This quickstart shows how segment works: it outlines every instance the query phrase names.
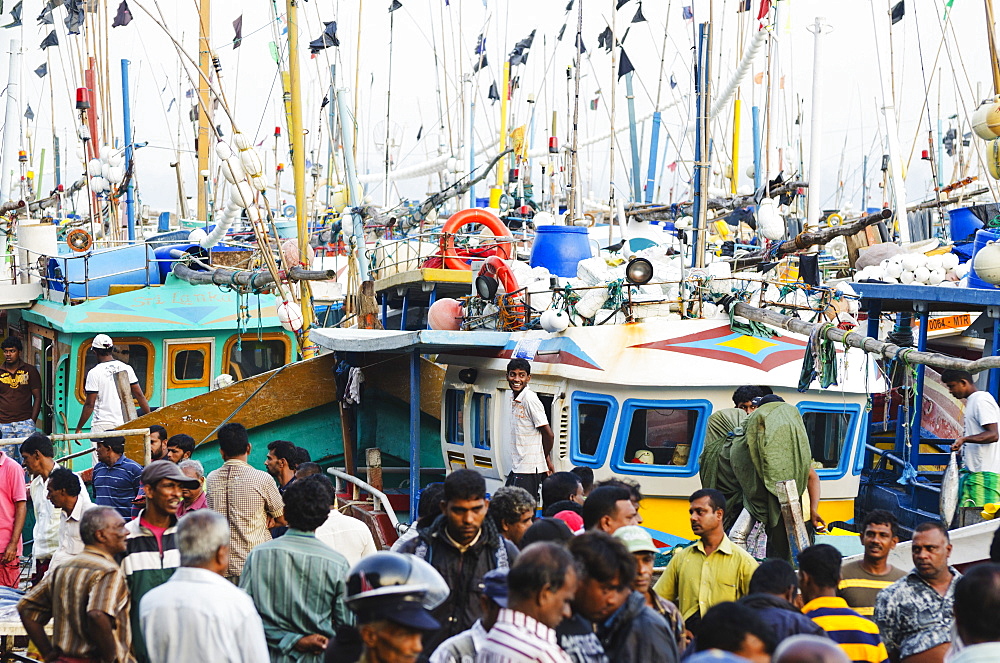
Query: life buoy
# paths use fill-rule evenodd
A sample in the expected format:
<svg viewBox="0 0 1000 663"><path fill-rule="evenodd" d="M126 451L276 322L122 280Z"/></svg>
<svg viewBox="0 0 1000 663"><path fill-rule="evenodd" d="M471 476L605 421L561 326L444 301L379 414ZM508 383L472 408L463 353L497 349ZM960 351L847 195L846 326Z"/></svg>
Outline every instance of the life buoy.
<svg viewBox="0 0 1000 663"><path fill-rule="evenodd" d="M471 270L471 265L465 258L457 254L455 244L455 236L459 228L472 224L481 224L485 226L498 238L497 255L505 259L511 259L514 254L513 238L509 230L495 215L480 208L471 208L457 212L445 222L443 229L444 238L443 243L442 257L445 268L457 270Z"/></svg>
<svg viewBox="0 0 1000 663"><path fill-rule="evenodd" d="M93 238L89 232L81 228L74 228L67 233L66 238L66 242L70 249L75 252L80 253L88 251L93 246Z"/></svg>
<svg viewBox="0 0 1000 663"><path fill-rule="evenodd" d="M519 290L518 282L513 272L503 259L497 256L489 256L485 261L478 274L496 278L507 295L511 295ZM519 329L525 324L527 312L523 293L512 297L512 305L508 311L513 317L511 329Z"/></svg>

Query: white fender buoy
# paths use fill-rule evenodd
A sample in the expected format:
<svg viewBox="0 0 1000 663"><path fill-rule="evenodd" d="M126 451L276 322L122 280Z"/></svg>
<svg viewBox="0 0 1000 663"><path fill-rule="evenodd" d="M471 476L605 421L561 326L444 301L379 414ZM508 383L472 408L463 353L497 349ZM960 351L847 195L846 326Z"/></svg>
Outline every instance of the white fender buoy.
<svg viewBox="0 0 1000 663"><path fill-rule="evenodd" d="M984 281L993 285L1000 285L1000 245L992 240L977 252L973 260L973 267L978 277Z"/></svg>

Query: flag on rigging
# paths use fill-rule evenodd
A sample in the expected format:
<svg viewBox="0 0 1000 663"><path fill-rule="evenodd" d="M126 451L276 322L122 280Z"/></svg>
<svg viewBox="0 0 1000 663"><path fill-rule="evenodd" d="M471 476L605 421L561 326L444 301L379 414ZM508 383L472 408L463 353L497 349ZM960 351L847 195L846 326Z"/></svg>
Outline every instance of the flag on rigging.
<svg viewBox="0 0 1000 663"><path fill-rule="evenodd" d="M604 48L609 54L613 47L613 35L610 26L608 26L598 36L598 48Z"/></svg>
<svg viewBox="0 0 1000 663"><path fill-rule="evenodd" d="M242 13L238 18L233 21L234 34L233 45L233 49L237 48L241 45L242 37L243 17Z"/></svg>
<svg viewBox="0 0 1000 663"><path fill-rule="evenodd" d="M757 19L762 21L769 15L771 3L770 0L761 0L761 3L757 18Z"/></svg>
<svg viewBox="0 0 1000 663"><path fill-rule="evenodd" d="M575 0L569 0L568 4L566 6L564 11L567 12L571 11L573 7L574 1Z"/></svg>
<svg viewBox="0 0 1000 663"><path fill-rule="evenodd" d="M674 75L672 74L671 74L669 82L671 89L676 88L677 86L677 82Z"/></svg>
<svg viewBox="0 0 1000 663"><path fill-rule="evenodd" d="M684 20L693 20L693 11L691 6L684 6L682 9L682 16Z"/></svg>
<svg viewBox="0 0 1000 663"><path fill-rule="evenodd" d="M629 0L617 0L616 9L617 10L622 8Z"/></svg>
<svg viewBox="0 0 1000 663"><path fill-rule="evenodd" d="M625 75L634 71L634 67L623 48L622 47L620 55L618 71L617 75L618 79Z"/></svg>
<svg viewBox="0 0 1000 663"><path fill-rule="evenodd" d="M54 24L53 7L48 3L43 9L42 13L37 17L38 25L50 25Z"/></svg>
<svg viewBox="0 0 1000 663"><path fill-rule="evenodd" d="M582 40L582 35L579 33L577 33L576 46L580 54L587 53L587 50Z"/></svg>
<svg viewBox="0 0 1000 663"><path fill-rule="evenodd" d="M127 4L127 0L123 0L119 6L113 22L112 27L127 26L132 21L133 17Z"/></svg>
<svg viewBox="0 0 1000 663"><path fill-rule="evenodd" d="M40 48L43 50L51 46L58 46L59 42L54 28L43 40L40 45Z"/></svg>
<svg viewBox="0 0 1000 663"><path fill-rule="evenodd" d="M488 96L489 99L495 101L499 101L500 98L495 80L491 85L489 89Z"/></svg>
<svg viewBox="0 0 1000 663"><path fill-rule="evenodd" d="M556 41L561 41L564 35L565 30L568 24L564 23L560 29L560 30L556 38L558 40Z"/></svg>
<svg viewBox="0 0 1000 663"><path fill-rule="evenodd" d="M902 20L905 12L905 6L904 4L905 0L901 0L891 8L891 24L893 25L897 23Z"/></svg>
<svg viewBox="0 0 1000 663"><path fill-rule="evenodd" d="M22 25L22 21L21 17L22 11L22 6L23 2L19 1L11 10L12 22L9 24L2 27L9 28L18 27Z"/></svg>
<svg viewBox="0 0 1000 663"><path fill-rule="evenodd" d="M309 43L310 52L314 55L320 51L332 46L339 47L340 43L336 33L338 24L336 21L324 22L325 27L323 33L316 39Z"/></svg>
<svg viewBox="0 0 1000 663"><path fill-rule="evenodd" d="M390 13L395 11L403 6L399 0L392 0L392 2L389 8Z"/></svg>
<svg viewBox="0 0 1000 663"><path fill-rule="evenodd" d="M482 33L478 36L476 48L475 46L474 53L479 56L473 66L473 73L477 72L488 64L485 48L485 37Z"/></svg>
<svg viewBox="0 0 1000 663"><path fill-rule="evenodd" d="M738 13L748 11L751 9L752 0L740 0L737 10Z"/></svg>
<svg viewBox="0 0 1000 663"><path fill-rule="evenodd" d="M632 19L631 23L647 22L647 20L642 12L642 7L641 2L638 6L636 13Z"/></svg>
<svg viewBox="0 0 1000 663"><path fill-rule="evenodd" d="M85 22L85 11L83 5L83 0L68 0L66 5L67 15L65 20L65 24L67 28L68 34L80 34L81 28Z"/></svg>
<svg viewBox="0 0 1000 663"><path fill-rule="evenodd" d="M528 50L532 45L536 30L532 30L529 36L517 42L509 56L509 62L511 66L522 64L526 64L528 55Z"/></svg>
<svg viewBox="0 0 1000 663"><path fill-rule="evenodd" d="M425 128L421 125L418 130L417 137L416 135L416 140L419 142L421 140L423 128Z"/></svg>
<svg viewBox="0 0 1000 663"><path fill-rule="evenodd" d="M176 101L176 98L172 98L172 99L168 106L165 113L169 113L171 110Z"/></svg>
<svg viewBox="0 0 1000 663"><path fill-rule="evenodd" d="M25 118L29 121L33 121L35 117L35 115L29 104L28 103L27 109L24 115Z"/></svg>
<svg viewBox="0 0 1000 663"><path fill-rule="evenodd" d="M590 101L590 109L593 110L597 110L598 107L599 97L595 97L594 99Z"/></svg>
<svg viewBox="0 0 1000 663"><path fill-rule="evenodd" d="M47 63L43 63L35 69L34 68L34 73L40 78L41 78L47 75Z"/></svg>

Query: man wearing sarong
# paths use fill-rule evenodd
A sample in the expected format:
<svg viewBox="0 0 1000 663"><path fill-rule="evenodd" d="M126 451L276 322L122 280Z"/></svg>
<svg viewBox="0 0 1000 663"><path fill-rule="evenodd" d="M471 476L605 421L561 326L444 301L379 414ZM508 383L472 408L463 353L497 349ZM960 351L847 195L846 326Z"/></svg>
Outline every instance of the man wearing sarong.
<svg viewBox="0 0 1000 663"><path fill-rule="evenodd" d="M963 436L956 439L951 447L952 451L962 451L964 463L959 490L959 506L981 507L988 503L1000 502L1000 445L998 441L998 423L1000 419L1000 408L990 392L977 390L970 373L956 370L945 370L940 377L954 398L965 401Z"/></svg>

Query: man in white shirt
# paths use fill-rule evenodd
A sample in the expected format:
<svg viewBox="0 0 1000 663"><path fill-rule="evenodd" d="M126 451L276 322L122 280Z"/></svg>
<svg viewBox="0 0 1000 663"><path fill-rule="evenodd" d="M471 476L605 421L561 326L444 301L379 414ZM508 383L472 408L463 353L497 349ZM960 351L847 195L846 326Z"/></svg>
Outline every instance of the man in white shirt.
<svg viewBox="0 0 1000 663"><path fill-rule="evenodd" d="M59 467L50 472L47 484L48 491L47 498L58 511L59 520L58 546L53 554L49 568L51 570L82 552L85 547L80 534L79 527L84 513L94 507L80 477L68 469Z"/></svg>
<svg viewBox="0 0 1000 663"><path fill-rule="evenodd" d="M507 380L511 390L508 398L510 417L510 437L512 453L512 469L507 478L506 485L524 487L537 501L541 484L554 470L550 455L553 447L554 437L543 406L536 394L530 389L531 367L527 359L514 358L507 365Z"/></svg>
<svg viewBox="0 0 1000 663"><path fill-rule="evenodd" d="M187 514L177 523L176 536L182 564L167 582L152 589L142 597L139 607L140 622L150 663L170 663L180 661L211 661L215 663L270 663L262 622L250 597L222 576L228 568L230 533L228 523L222 515L207 508Z"/></svg>
<svg viewBox="0 0 1000 663"><path fill-rule="evenodd" d="M32 478L29 487L29 494L35 517L35 522L32 533L33 539L32 549L35 571L31 579L32 586L38 583L48 570L52 556L59 544L59 514L47 497L47 481L52 471L60 467L54 460L54 449L50 439L42 433L34 432L20 446L20 453L25 466Z"/></svg>
<svg viewBox="0 0 1000 663"><path fill-rule="evenodd" d="M351 567L363 558L378 551L372 534L368 527L360 520L344 514L337 509L336 496L327 519L315 532L316 538L345 557Z"/></svg>
<svg viewBox="0 0 1000 663"><path fill-rule="evenodd" d="M75 433L80 433L93 413L94 417L91 427L91 432L101 432L118 428L124 424L121 402L115 381L114 374L123 371L127 373L132 395L139 405L142 414L150 413L150 408L134 371L131 366L114 358L112 353L114 344L110 337L100 333L93 340L91 346L98 358L98 364L88 372L85 382L86 400ZM132 407L132 403L127 403L125 407Z"/></svg>
<svg viewBox="0 0 1000 663"><path fill-rule="evenodd" d="M964 435L953 442L952 451L962 450L965 465L960 489L959 506L970 506L981 507L988 503L1000 502L1000 447L998 429L1000 418L1000 408L992 395L988 392L977 390L971 374L965 371L947 370L941 374L941 379L955 399L965 399L964 420Z"/></svg>

